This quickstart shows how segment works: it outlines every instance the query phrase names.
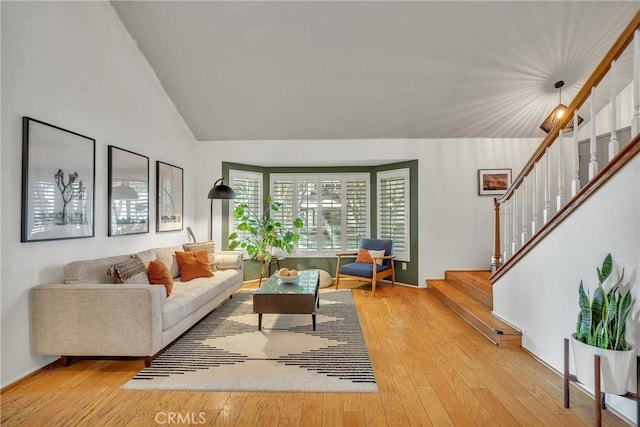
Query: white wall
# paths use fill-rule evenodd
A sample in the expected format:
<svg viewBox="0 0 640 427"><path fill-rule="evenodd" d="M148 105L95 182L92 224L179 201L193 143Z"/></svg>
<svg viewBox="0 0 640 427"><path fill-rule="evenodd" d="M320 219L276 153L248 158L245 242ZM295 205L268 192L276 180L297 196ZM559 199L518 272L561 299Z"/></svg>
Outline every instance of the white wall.
<svg viewBox="0 0 640 427"><path fill-rule="evenodd" d="M193 223L194 139L143 57L108 2L1 2L2 76L1 201L1 283L2 366L0 382L3 386L50 362L54 358L34 356L30 353L28 291L33 285L62 280L62 266L70 261L138 251L146 248L178 244L188 240L185 232L155 234L155 161L160 160L181 166L185 171L185 225ZM42 242L20 243L21 119L23 114L91 137L96 139L95 238ZM150 161L150 234L107 238L107 147L108 143L148 156Z"/></svg>
<svg viewBox="0 0 640 427"><path fill-rule="evenodd" d="M197 224L197 234L206 235L209 204L206 195L215 180L221 176L221 161L268 166L312 166L382 164L414 159L418 159L419 175L419 285L424 286L424 279L442 277L446 269L489 269L493 246L493 198L478 196L478 168L513 168L514 177L524 165L539 143L540 139L497 139L465 139L360 140L203 142L198 144L199 173L196 177L196 217L201 219ZM223 241L220 235L220 208L218 203L214 215L214 239L219 242Z"/></svg>
<svg viewBox="0 0 640 427"><path fill-rule="evenodd" d="M612 253L615 263L619 268L626 267L625 275L632 284L632 293L636 301L628 327L628 340L638 348L640 341L640 284L638 279L640 272L640 158L636 158L588 200L522 260L494 284L494 312L523 330L523 346L560 372L563 368L563 338L568 337L574 332L578 309L578 286L582 278L592 294L597 284L596 267L600 266L607 253ZM633 420L636 416L633 402L614 397L610 406Z"/></svg>

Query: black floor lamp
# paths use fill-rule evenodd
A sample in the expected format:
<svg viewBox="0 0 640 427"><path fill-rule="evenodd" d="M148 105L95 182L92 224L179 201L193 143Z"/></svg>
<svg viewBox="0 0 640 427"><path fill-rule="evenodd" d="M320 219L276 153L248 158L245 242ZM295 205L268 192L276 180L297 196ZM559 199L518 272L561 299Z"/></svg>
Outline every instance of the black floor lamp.
<svg viewBox="0 0 640 427"><path fill-rule="evenodd" d="M211 200L210 205L209 237L209 241L213 239L213 199L235 199L236 197L234 190L230 187L224 184L224 178L221 178L215 181L214 185L209 192L207 198Z"/></svg>

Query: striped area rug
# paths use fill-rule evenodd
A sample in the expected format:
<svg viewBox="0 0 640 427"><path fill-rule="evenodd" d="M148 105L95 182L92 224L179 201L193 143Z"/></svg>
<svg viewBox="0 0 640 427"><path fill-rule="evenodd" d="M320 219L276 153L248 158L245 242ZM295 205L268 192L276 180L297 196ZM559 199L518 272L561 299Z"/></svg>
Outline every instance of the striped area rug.
<svg viewBox="0 0 640 427"><path fill-rule="evenodd" d="M312 330L311 315L286 315L264 314L262 331L257 330L257 316L252 309L252 292L243 290L203 319L169 347L146 368L124 385L122 389L224 391L287 391L318 392L374 392L378 390L368 352L350 290L321 291L316 331Z"/></svg>

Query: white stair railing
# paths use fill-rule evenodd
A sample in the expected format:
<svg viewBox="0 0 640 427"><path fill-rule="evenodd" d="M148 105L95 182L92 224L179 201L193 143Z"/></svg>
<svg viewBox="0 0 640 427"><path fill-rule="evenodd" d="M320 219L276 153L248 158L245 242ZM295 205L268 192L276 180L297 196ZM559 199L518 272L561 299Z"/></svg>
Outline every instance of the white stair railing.
<svg viewBox="0 0 640 427"><path fill-rule="evenodd" d="M610 163L620 151L619 127L631 126L631 141L637 136L640 130L640 11L634 17L570 104L565 113L557 122L503 197L494 199L495 219L495 233L492 266L495 272L526 247L573 198L579 196L580 191L587 183L580 180L580 158L579 151L580 131L578 121L578 109L588 103L589 117L583 128L589 129L589 148L588 181L592 180L605 165L598 165L597 120L602 115L608 123L610 136L605 157ZM618 77L623 74L621 68L624 62L619 58L631 56L631 105L621 106L618 91ZM630 122L619 124L618 106L630 109ZM573 126L570 148L565 147L565 127L573 119ZM610 93L607 105L598 106L597 93ZM557 174L557 192L554 188L556 203L552 207L552 171ZM598 86L607 75L609 79L609 91ZM565 165L565 149L570 155L569 165ZM571 198L565 197L565 189L571 187ZM571 167L570 176L565 176L565 169ZM539 199L541 192L544 198L541 207ZM504 224L501 230L500 221Z"/></svg>

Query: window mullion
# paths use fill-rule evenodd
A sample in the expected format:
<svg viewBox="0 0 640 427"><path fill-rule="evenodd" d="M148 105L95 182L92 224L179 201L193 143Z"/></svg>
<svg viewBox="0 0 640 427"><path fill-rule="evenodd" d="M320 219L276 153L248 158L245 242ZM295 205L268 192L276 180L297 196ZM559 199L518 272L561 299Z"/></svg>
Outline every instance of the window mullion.
<svg viewBox="0 0 640 427"><path fill-rule="evenodd" d="M316 232L317 244L317 250L319 254L323 254L324 250L323 245L324 236L322 231L324 226L323 211L323 189L322 184L323 180L322 177L316 177L316 191L317 195L316 199L317 215L317 228Z"/></svg>

